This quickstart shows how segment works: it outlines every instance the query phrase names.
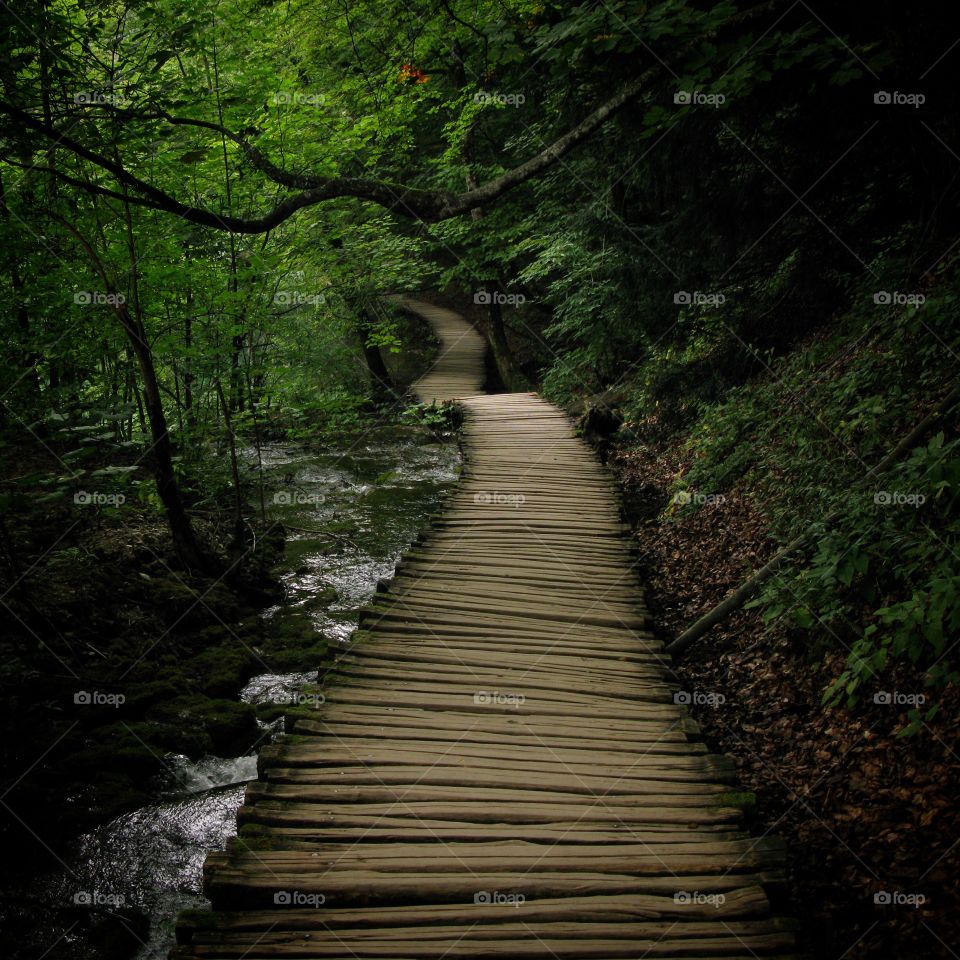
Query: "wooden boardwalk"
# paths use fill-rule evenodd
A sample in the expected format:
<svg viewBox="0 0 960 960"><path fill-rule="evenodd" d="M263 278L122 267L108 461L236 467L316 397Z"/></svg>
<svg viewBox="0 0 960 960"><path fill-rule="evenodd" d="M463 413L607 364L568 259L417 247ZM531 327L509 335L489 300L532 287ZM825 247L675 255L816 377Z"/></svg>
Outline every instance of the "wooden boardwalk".
<svg viewBox="0 0 960 960"><path fill-rule="evenodd" d="M436 366L416 387L423 400L458 398L465 408L465 474L433 528L405 557L394 579L366 612L356 643L339 660L315 719L297 721L293 738L260 752L260 780L250 785L239 817L242 837L206 862L205 882L213 913L185 917L178 929L177 958L532 958L750 958L793 956L793 926L771 914L766 889L782 881L784 849L771 839L752 839L739 829L740 811L731 804L732 765L704 749L684 706L676 705L661 645L650 634L612 481L560 411L533 394L481 395L484 342L456 313L412 303L433 324L444 344Z"/></svg>

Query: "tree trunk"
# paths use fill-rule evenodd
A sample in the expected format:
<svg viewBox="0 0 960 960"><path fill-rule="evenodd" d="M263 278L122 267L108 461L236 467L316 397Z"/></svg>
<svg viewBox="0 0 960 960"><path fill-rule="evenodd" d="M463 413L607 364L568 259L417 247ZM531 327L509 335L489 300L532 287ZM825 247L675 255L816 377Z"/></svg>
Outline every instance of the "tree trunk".
<svg viewBox="0 0 960 960"><path fill-rule="evenodd" d="M188 569L204 572L212 572L211 560L203 553L185 508L173 466L173 452L151 349L146 341L145 332L141 324L132 318L124 303L115 308L138 363L143 387L143 396L151 438L150 457L153 465L158 494L164 507L175 550L180 559Z"/></svg>
<svg viewBox="0 0 960 960"><path fill-rule="evenodd" d="M484 332L493 355L493 358L502 381L508 391L514 392L529 389L529 383L519 368L507 341L501 303L497 300L504 292L499 281L492 281L486 285L491 295Z"/></svg>
<svg viewBox="0 0 960 960"><path fill-rule="evenodd" d="M236 447L236 438L228 404L224 394L221 382L217 378L215 385L220 400L229 442L231 473L234 489L234 550L239 553L243 549L244 537L243 502Z"/></svg>
<svg viewBox="0 0 960 960"><path fill-rule="evenodd" d="M396 393L391 377L378 347L369 343L369 336L375 322L365 307L359 309L361 344L369 375L372 396L375 402L383 402L396 397Z"/></svg>
<svg viewBox="0 0 960 960"><path fill-rule="evenodd" d="M194 406L193 390L194 376L192 371L193 323L194 297L192 285L192 279L188 283L186 302L186 309L183 324L183 329L185 353L183 360L183 381L184 403L187 424L189 428L194 428L196 420ZM191 263L189 248L186 249L186 257L188 269Z"/></svg>
<svg viewBox="0 0 960 960"><path fill-rule="evenodd" d="M152 462L157 491L164 508L175 552L187 569L207 573L216 573L214 560L202 550L184 505L173 465L173 451L152 353L139 312L139 301L135 291L133 299L138 311L136 317L130 313L125 297L119 295L95 249L79 230L63 218L55 217L78 241L96 269L136 359L143 388L143 398L152 442L148 452ZM124 204L128 241L130 248L132 283L136 292L136 251L133 241L129 204Z"/></svg>

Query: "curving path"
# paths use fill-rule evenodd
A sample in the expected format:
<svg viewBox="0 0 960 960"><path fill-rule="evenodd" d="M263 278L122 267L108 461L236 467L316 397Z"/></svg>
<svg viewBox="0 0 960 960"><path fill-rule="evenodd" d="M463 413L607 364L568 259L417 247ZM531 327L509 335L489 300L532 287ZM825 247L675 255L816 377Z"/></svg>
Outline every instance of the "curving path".
<svg viewBox="0 0 960 960"><path fill-rule="evenodd" d="M206 860L205 880L214 913L184 917L178 930L177 958L527 958L750 958L793 955L791 924L771 915L766 889L782 882L783 847L771 839L752 839L741 831L730 762L706 751L684 706L675 705L666 659L650 632L613 483L560 411L533 394L481 395L484 342L457 313L408 301L433 324L443 344L438 362L415 388L423 401L458 399L465 409L466 473L433 527L404 558L388 588L367 611L357 641L339 661L316 719L297 721L294 738L260 752L260 780L250 785L240 816L241 838Z"/></svg>

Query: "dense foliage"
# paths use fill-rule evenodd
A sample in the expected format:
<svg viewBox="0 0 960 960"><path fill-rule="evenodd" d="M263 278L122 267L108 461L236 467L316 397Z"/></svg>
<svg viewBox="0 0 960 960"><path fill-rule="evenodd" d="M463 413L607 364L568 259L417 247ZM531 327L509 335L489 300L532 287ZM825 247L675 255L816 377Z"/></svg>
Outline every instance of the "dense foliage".
<svg viewBox="0 0 960 960"><path fill-rule="evenodd" d="M59 859L62 836L148 802L168 755L241 754L266 733L238 692L254 672L316 670L328 648L312 622L264 628L263 608L276 600L281 529L266 522L263 442L377 444L384 423L415 444L452 425L451 410L413 407L404 392L437 345L392 296L413 291L464 312L488 339L490 389L539 390L580 417L584 433L626 470L661 566L649 578L679 582L667 622L678 633L786 542L810 536L756 597L725 626L758 635L701 639L678 669L743 699L733 719L701 725L735 756L773 831L790 821L805 902L796 911L848 956L866 956L891 928L870 912L877 883L949 885L953 874L949 734L960 630L960 442L953 403L880 474L874 468L954 389L960 367L957 56L947 3L594 0L3 0L0 9L0 678L5 728L1 838L16 860ZM70 710L79 685L127 695L127 712ZM901 910L895 952L915 949L932 914ZM906 708L879 720L878 690L908 692ZM957 915L947 894L935 903L941 925ZM334 516L321 534L340 544L347 535ZM827 836L808 844L821 811ZM924 841L937 854L913 863ZM875 851L897 852L889 870Z"/></svg>
<svg viewBox="0 0 960 960"><path fill-rule="evenodd" d="M960 622L955 566L957 451L952 421L912 452L884 484L928 498L923 510L884 510L867 470L949 387L956 372L955 265L957 102L936 3L904 14L891 4L850 3L820 14L803 4L443 0L424 2L55 0L3 6L2 215L3 428L11 450L29 439L49 455L6 479L4 502L48 504L70 516L91 493L108 509L121 488L166 516L182 564L194 570L218 567L191 520L191 512L235 500L234 550L245 544L252 519L237 470L209 476L210 443L234 449L237 435L346 417L392 393L383 357L401 346L403 322L384 294L439 287L471 302L507 388L537 383L562 403L603 391L624 409L631 438L693 424L697 466L682 483L712 490L747 475L781 539L840 510L823 531L809 566L797 565L764 595L767 612L851 649L847 667L830 694L855 696L864 679L904 655L938 679L950 678L950 639ZM786 418L771 384L796 383L797 402ZM11 571L20 563L12 539L5 538Z"/></svg>

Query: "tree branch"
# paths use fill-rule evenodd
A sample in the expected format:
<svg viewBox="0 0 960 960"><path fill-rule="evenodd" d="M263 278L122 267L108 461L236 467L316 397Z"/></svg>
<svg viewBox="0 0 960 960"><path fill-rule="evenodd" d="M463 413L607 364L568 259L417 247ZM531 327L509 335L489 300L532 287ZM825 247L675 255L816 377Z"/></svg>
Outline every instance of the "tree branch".
<svg viewBox="0 0 960 960"><path fill-rule="evenodd" d="M338 198L350 197L374 202L389 211L429 223L449 219L489 204L555 164L604 125L649 84L669 61L666 57L629 82L575 126L531 158L490 181L460 193L416 188L370 178L322 177L291 173L278 167L242 137L213 122L176 117L159 110L156 115L171 124L197 127L224 135L241 148L255 168L277 184L300 191L278 203L260 218L244 219L182 204L173 196L140 179L121 164L81 144L68 135L9 102L0 101L0 112L49 140L54 147L62 147L102 169L136 194L124 199L139 206L165 211L197 225L243 234L261 234L273 229L304 208ZM732 17L721 26L726 27L755 17L775 7L783 0L768 0ZM49 172L74 186L102 196L117 197L116 193L48 168ZM671 60L705 40L706 33L679 47Z"/></svg>

